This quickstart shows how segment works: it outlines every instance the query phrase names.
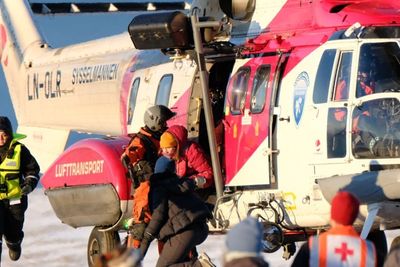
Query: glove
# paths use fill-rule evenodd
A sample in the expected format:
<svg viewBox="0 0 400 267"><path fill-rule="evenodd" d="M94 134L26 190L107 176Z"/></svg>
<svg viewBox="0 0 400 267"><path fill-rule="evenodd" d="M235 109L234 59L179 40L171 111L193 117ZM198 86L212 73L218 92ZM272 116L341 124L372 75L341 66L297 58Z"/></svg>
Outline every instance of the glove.
<svg viewBox="0 0 400 267"><path fill-rule="evenodd" d="M129 164L130 164L130 160L128 156L124 153L121 155L121 161L124 167L127 168L128 168Z"/></svg>
<svg viewBox="0 0 400 267"><path fill-rule="evenodd" d="M145 232L142 240L140 245L140 249L142 257L143 258L144 258L152 241L154 240L154 236L147 232Z"/></svg>
<svg viewBox="0 0 400 267"><path fill-rule="evenodd" d="M28 184L24 185L21 189L22 196L23 195L27 195L33 191L33 187L31 185Z"/></svg>
<svg viewBox="0 0 400 267"><path fill-rule="evenodd" d="M150 162L148 161L142 160L138 162L133 166L133 170L139 182L142 182L148 180L153 173L153 168Z"/></svg>
<svg viewBox="0 0 400 267"><path fill-rule="evenodd" d="M207 181L204 177L198 176L194 178L195 183L197 187L202 189L202 187L203 189Z"/></svg>
<svg viewBox="0 0 400 267"><path fill-rule="evenodd" d="M131 235L133 239L138 240L140 240L139 241L143 239L145 230L146 228L146 224L144 223L136 223L131 226L129 230Z"/></svg>
<svg viewBox="0 0 400 267"><path fill-rule="evenodd" d="M24 195L26 195L32 192L35 188L38 182L38 180L30 178L29 178L24 181L24 182L21 186L21 193Z"/></svg>

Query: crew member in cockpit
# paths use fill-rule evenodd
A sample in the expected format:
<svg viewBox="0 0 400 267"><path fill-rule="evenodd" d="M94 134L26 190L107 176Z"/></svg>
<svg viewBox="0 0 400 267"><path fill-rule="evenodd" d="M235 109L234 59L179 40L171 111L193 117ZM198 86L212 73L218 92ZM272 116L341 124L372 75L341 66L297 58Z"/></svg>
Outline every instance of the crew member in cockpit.
<svg viewBox="0 0 400 267"><path fill-rule="evenodd" d="M375 90L374 91L373 85L373 81L370 74L371 72L366 70L364 67L360 67L359 72L358 70L357 83L356 96L359 97L365 96L366 95L373 94Z"/></svg>

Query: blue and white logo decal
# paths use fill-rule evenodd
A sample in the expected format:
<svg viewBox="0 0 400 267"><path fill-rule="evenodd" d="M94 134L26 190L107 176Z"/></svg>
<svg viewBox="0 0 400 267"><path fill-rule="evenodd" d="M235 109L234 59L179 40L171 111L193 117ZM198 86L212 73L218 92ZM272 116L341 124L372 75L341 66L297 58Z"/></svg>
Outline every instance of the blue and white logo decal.
<svg viewBox="0 0 400 267"><path fill-rule="evenodd" d="M303 109L304 111L305 98L306 94L309 84L309 77L307 73L305 72L301 72L296 79L294 86L293 112L294 118L295 118L296 126L298 126L302 117Z"/></svg>

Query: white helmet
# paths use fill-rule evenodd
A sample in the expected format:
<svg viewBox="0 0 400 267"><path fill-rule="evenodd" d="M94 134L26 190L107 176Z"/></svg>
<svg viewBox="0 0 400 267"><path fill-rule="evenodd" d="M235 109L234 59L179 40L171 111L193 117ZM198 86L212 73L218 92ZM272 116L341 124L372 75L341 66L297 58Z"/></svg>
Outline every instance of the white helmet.
<svg viewBox="0 0 400 267"><path fill-rule="evenodd" d="M144 116L144 122L147 127L152 131L154 132L163 131L166 129L166 122L171 118L176 115L176 113L171 111L169 108L163 105L156 105L151 107L150 107L145 111Z"/></svg>

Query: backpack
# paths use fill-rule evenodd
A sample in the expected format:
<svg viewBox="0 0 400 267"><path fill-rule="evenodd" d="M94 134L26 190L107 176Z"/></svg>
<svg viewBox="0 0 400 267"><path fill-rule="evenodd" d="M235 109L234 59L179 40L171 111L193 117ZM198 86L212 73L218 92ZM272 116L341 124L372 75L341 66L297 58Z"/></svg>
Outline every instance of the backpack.
<svg viewBox="0 0 400 267"><path fill-rule="evenodd" d="M124 165L128 171L127 176L132 179L135 189L139 186L141 181L145 178L141 177L148 172L153 170L155 161L157 160L158 154L158 148L151 139L152 138L141 133L135 133L128 135L132 138L129 143L126 147L124 152L127 157L123 157L122 161Z"/></svg>
<svg viewBox="0 0 400 267"><path fill-rule="evenodd" d="M158 149L154 143L151 139L152 138L141 133L135 133L133 134L128 134L131 139L129 143L125 149L125 153L129 158L132 165L136 164L138 161L143 160L154 162L158 159Z"/></svg>

